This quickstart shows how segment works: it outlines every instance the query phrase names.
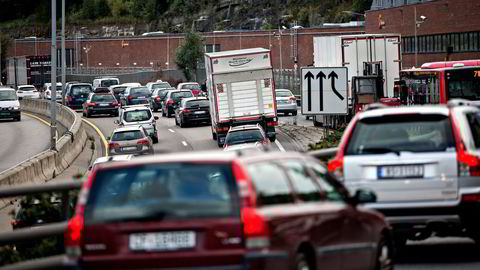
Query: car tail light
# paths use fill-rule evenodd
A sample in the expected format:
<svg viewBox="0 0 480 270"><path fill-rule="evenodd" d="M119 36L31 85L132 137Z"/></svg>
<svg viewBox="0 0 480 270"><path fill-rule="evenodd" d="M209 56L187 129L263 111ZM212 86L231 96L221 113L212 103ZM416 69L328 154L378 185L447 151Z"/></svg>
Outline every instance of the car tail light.
<svg viewBox="0 0 480 270"><path fill-rule="evenodd" d="M184 109L183 112L188 113L192 112L192 110L186 109Z"/></svg>
<svg viewBox="0 0 480 270"><path fill-rule="evenodd" d="M216 129L215 129L217 133L220 132L228 132L229 128L230 127L216 127Z"/></svg>
<svg viewBox="0 0 480 270"><path fill-rule="evenodd" d="M67 229L65 235L65 250L67 255L72 256L80 256L81 254L82 233L84 228L84 219L82 215L75 215L68 223Z"/></svg>
<svg viewBox="0 0 480 270"><path fill-rule="evenodd" d="M463 194L462 197L462 202L480 202L480 194Z"/></svg>
<svg viewBox="0 0 480 270"><path fill-rule="evenodd" d="M158 95L155 99L156 102L161 102L161 100L159 96Z"/></svg>
<svg viewBox="0 0 480 270"><path fill-rule="evenodd" d="M329 161L328 164L328 171L334 174L339 180L343 180L344 175L343 162L343 158L341 159L334 159Z"/></svg>
<svg viewBox="0 0 480 270"><path fill-rule="evenodd" d="M133 98L134 97L130 95L126 97L129 99L127 100L132 100Z"/></svg>
<svg viewBox="0 0 480 270"><path fill-rule="evenodd" d="M172 105L173 104L173 100L172 99L168 99L166 102L167 105Z"/></svg>
<svg viewBox="0 0 480 270"><path fill-rule="evenodd" d="M88 102L87 105L88 106L96 106L96 103L92 102Z"/></svg>
<svg viewBox="0 0 480 270"><path fill-rule="evenodd" d="M296 103L296 97L295 96L291 96L289 99L288 103L291 104Z"/></svg>
<svg viewBox="0 0 480 270"><path fill-rule="evenodd" d="M278 126L278 122L276 121L270 121L272 122L267 122L267 126L271 127Z"/></svg>
<svg viewBox="0 0 480 270"><path fill-rule="evenodd" d="M242 208L241 212L243 224L244 226L245 244L248 249L268 248L270 245L268 224L264 216L258 213L258 212L255 208L248 207Z"/></svg>
<svg viewBox="0 0 480 270"><path fill-rule="evenodd" d="M137 143L137 144L142 145L148 145L149 143L148 139L141 139L143 140L139 140Z"/></svg>
<svg viewBox="0 0 480 270"><path fill-rule="evenodd" d="M108 146L109 149L115 149L120 147L121 146L117 143L109 143Z"/></svg>
<svg viewBox="0 0 480 270"><path fill-rule="evenodd" d="M118 106L119 105L117 101L115 101L110 104L113 106Z"/></svg>

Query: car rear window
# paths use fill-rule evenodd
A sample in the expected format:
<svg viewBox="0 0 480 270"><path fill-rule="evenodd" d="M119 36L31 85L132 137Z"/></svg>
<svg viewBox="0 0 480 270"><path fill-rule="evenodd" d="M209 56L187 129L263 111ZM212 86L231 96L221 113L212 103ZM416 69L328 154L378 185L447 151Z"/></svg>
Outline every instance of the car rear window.
<svg viewBox="0 0 480 270"><path fill-rule="evenodd" d="M393 152L402 152L402 151L419 153L422 152L436 152L455 151L455 145L450 121L448 117L444 115L434 114L406 114L377 117L372 117L361 120L357 123L347 147L346 155L356 155L379 154Z"/></svg>
<svg viewBox="0 0 480 270"><path fill-rule="evenodd" d="M113 90L114 93L117 94L124 93L126 88L127 87L115 87Z"/></svg>
<svg viewBox="0 0 480 270"><path fill-rule="evenodd" d="M254 130L244 130L229 132L227 135L225 142L228 145L240 144L245 143L251 143L261 141L265 139L261 132L257 129L252 129Z"/></svg>
<svg viewBox="0 0 480 270"><path fill-rule="evenodd" d="M158 220L200 218L225 217L239 216L239 209L235 207L236 189L231 170L229 165L218 164L188 163L166 163L122 168L100 171L96 174L86 207L85 220L89 222L130 221L152 219Z"/></svg>
<svg viewBox="0 0 480 270"><path fill-rule="evenodd" d="M188 107L186 108L199 107L208 107L209 105L208 100L194 100L192 101L188 101L186 105Z"/></svg>
<svg viewBox="0 0 480 270"><path fill-rule="evenodd" d="M163 83L157 83L152 85L152 89L165 88L169 88L171 87L169 83L165 82Z"/></svg>
<svg viewBox="0 0 480 270"><path fill-rule="evenodd" d="M130 90L130 94L141 95L145 95L147 96L151 94L151 92L147 89L149 88L145 88L144 87L140 88L133 88Z"/></svg>
<svg viewBox="0 0 480 270"><path fill-rule="evenodd" d="M478 149L480 148L480 113L467 113L466 115L471 132L472 137L475 145L475 148Z"/></svg>
<svg viewBox="0 0 480 270"><path fill-rule="evenodd" d="M114 79L110 80L102 80L100 84L103 87L110 87L110 86L119 84L119 81L117 80L113 80Z"/></svg>
<svg viewBox="0 0 480 270"><path fill-rule="evenodd" d="M32 91L37 90L33 87L23 87L18 89L21 91Z"/></svg>
<svg viewBox="0 0 480 270"><path fill-rule="evenodd" d="M276 91L276 97L288 97L293 96L292 92L291 91L287 91L283 90L284 91Z"/></svg>
<svg viewBox="0 0 480 270"><path fill-rule="evenodd" d="M114 96L112 95L94 95L92 98L92 102L111 102L115 100Z"/></svg>
<svg viewBox="0 0 480 270"><path fill-rule="evenodd" d="M294 200L288 179L283 169L277 164L269 162L262 163L257 163L248 166L247 170L255 188L257 199L257 204L261 206L292 203Z"/></svg>
<svg viewBox="0 0 480 270"><path fill-rule="evenodd" d="M186 84L188 85L184 85L183 84L182 89L199 90L201 89L199 85L195 84Z"/></svg>
<svg viewBox="0 0 480 270"><path fill-rule="evenodd" d="M171 99L186 98L193 97L193 95L191 91L182 91L180 92L173 92L171 96L173 98Z"/></svg>
<svg viewBox="0 0 480 270"><path fill-rule="evenodd" d="M134 111L128 111L124 113L124 119L126 122L130 122L145 121L149 120L151 117L152 116L150 110L136 110Z"/></svg>
<svg viewBox="0 0 480 270"><path fill-rule="evenodd" d="M92 88L88 85L84 85L86 86L72 86L71 90L71 94L74 95L89 94L92 90Z"/></svg>
<svg viewBox="0 0 480 270"><path fill-rule="evenodd" d="M158 92L158 96L163 99L168 93L169 90L162 90Z"/></svg>
<svg viewBox="0 0 480 270"><path fill-rule="evenodd" d="M122 141L137 140L143 138L144 136L141 131L137 130L132 130L130 131L123 131L114 133L111 140L114 141Z"/></svg>

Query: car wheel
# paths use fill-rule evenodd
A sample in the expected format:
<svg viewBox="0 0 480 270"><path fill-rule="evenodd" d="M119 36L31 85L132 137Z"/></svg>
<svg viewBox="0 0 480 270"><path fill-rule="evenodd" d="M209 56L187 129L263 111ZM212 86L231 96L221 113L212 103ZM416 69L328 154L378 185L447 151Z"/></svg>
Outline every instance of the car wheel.
<svg viewBox="0 0 480 270"><path fill-rule="evenodd" d="M269 139L272 143L275 142L276 138L276 135L272 135L274 136L269 137Z"/></svg>
<svg viewBox="0 0 480 270"><path fill-rule="evenodd" d="M296 255L295 262L295 270L312 270L313 268L307 259L307 258L303 253L299 253Z"/></svg>
<svg viewBox="0 0 480 270"><path fill-rule="evenodd" d="M293 111L292 114L294 116L296 116L297 115L297 111Z"/></svg>
<svg viewBox="0 0 480 270"><path fill-rule="evenodd" d="M217 145L220 149L221 148L225 145L224 144L220 142L221 141L217 139Z"/></svg>
<svg viewBox="0 0 480 270"><path fill-rule="evenodd" d="M186 122L185 124L184 120L180 119L180 127L182 128L186 127Z"/></svg>
<svg viewBox="0 0 480 270"><path fill-rule="evenodd" d="M84 110L82 110L82 114L84 118L86 115Z"/></svg>
<svg viewBox="0 0 480 270"><path fill-rule="evenodd" d="M91 117L91 113L87 110L86 112L86 116L87 118Z"/></svg>
<svg viewBox="0 0 480 270"><path fill-rule="evenodd" d="M16 119L16 121L21 121L21 116L18 116Z"/></svg>
<svg viewBox="0 0 480 270"><path fill-rule="evenodd" d="M154 144L158 143L159 139L158 141L158 137L152 137L152 141Z"/></svg>
<svg viewBox="0 0 480 270"><path fill-rule="evenodd" d="M171 116L171 114L168 109L167 110L166 114L167 118L170 118Z"/></svg>
<svg viewBox="0 0 480 270"><path fill-rule="evenodd" d="M396 233L396 235L394 232L394 244L397 251L402 249L406 246L407 242L407 236L403 234Z"/></svg>
<svg viewBox="0 0 480 270"><path fill-rule="evenodd" d="M162 116L165 117L166 116L164 110L162 108Z"/></svg>
<svg viewBox="0 0 480 270"><path fill-rule="evenodd" d="M382 236L378 245L377 250L376 263L375 270L393 270L394 268L393 247L392 243L388 239L388 238L383 235Z"/></svg>

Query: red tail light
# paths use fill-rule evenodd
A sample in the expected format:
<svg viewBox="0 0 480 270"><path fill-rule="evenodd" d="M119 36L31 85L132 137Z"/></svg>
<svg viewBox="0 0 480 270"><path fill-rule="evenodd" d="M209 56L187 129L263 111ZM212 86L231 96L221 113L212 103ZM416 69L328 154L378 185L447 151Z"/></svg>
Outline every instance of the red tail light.
<svg viewBox="0 0 480 270"><path fill-rule="evenodd" d="M92 102L88 102L87 105L88 106L96 106L96 103Z"/></svg>
<svg viewBox="0 0 480 270"><path fill-rule="evenodd" d="M173 100L172 99L168 99L166 102L167 105L172 105L173 104Z"/></svg>
<svg viewBox="0 0 480 270"><path fill-rule="evenodd" d="M155 99L156 102L161 102L161 100L159 96L158 95Z"/></svg>
<svg viewBox="0 0 480 270"><path fill-rule="evenodd" d="M192 112L192 110L186 109L184 109L183 112L188 113Z"/></svg>
<svg viewBox="0 0 480 270"><path fill-rule="evenodd" d="M143 140L139 140L137 143L137 144L142 145L148 145L149 143L148 139L141 139Z"/></svg>
<svg viewBox="0 0 480 270"><path fill-rule="evenodd" d="M75 215L68 223L67 230L65 234L65 250L67 255L74 256L80 256L81 254L82 233L84 228L84 218L80 215Z"/></svg>
<svg viewBox="0 0 480 270"><path fill-rule="evenodd" d="M328 171L332 173L340 180L342 180L344 176L343 162L343 158L341 159L334 159L329 161L328 164Z"/></svg>
<svg viewBox="0 0 480 270"><path fill-rule="evenodd" d="M109 149L115 149L120 147L121 146L117 143L109 143L108 146Z"/></svg>
<svg viewBox="0 0 480 270"><path fill-rule="evenodd" d="M230 127L216 127L215 129L217 133L220 132L228 132L229 128Z"/></svg>
<svg viewBox="0 0 480 270"><path fill-rule="evenodd" d="M267 126L271 127L274 126L278 126L278 122L276 121L270 121L272 122L267 122Z"/></svg>
<svg viewBox="0 0 480 270"><path fill-rule="evenodd" d="M110 104L113 106L118 106L119 105L117 101L115 101Z"/></svg>
<svg viewBox="0 0 480 270"><path fill-rule="evenodd" d="M129 99L130 100L134 99L133 98L133 96L130 95L126 97Z"/></svg>
<svg viewBox="0 0 480 270"><path fill-rule="evenodd" d="M242 208L241 212L244 228L244 234L246 238L245 240L245 244L248 249L252 249L267 248L270 246L269 234L269 229L268 224L264 216L258 213L255 208L246 207L248 208Z"/></svg>
<svg viewBox="0 0 480 270"><path fill-rule="evenodd" d="M465 194L463 195L462 196L462 202L480 202L480 194Z"/></svg>

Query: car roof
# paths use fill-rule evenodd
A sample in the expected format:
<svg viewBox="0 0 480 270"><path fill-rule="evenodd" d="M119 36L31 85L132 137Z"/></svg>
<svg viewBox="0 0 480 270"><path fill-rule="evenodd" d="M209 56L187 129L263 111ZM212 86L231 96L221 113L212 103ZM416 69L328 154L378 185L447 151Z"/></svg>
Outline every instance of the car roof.
<svg viewBox="0 0 480 270"><path fill-rule="evenodd" d="M358 118L362 119L372 117L380 117L386 115L407 114L411 113L428 114L439 114L447 116L450 111L448 107L443 105L426 105L422 106L412 106L394 107L390 107L374 109L360 113Z"/></svg>
<svg viewBox="0 0 480 270"><path fill-rule="evenodd" d="M189 97L191 98L187 98L183 99L185 102L197 100L207 100L207 98L205 97Z"/></svg>
<svg viewBox="0 0 480 270"><path fill-rule="evenodd" d="M184 82L182 83L177 84L180 86L191 84L199 85L199 83L195 82Z"/></svg>
<svg viewBox="0 0 480 270"><path fill-rule="evenodd" d="M121 128L117 128L112 132L114 133L126 131L129 131L142 130L143 127L140 125L127 125L129 126L119 127Z"/></svg>
<svg viewBox="0 0 480 270"><path fill-rule="evenodd" d="M287 89L277 89L274 91L290 91L291 93L291 90Z"/></svg>
<svg viewBox="0 0 480 270"><path fill-rule="evenodd" d="M244 125L231 127L230 131L234 131L249 130L256 129L260 129L262 128L258 125L254 125L250 124L251 125Z"/></svg>
<svg viewBox="0 0 480 270"><path fill-rule="evenodd" d="M114 155L116 156L112 156L100 157L95 160L93 164L94 165L106 162L117 161L127 161L132 159L133 155Z"/></svg>
<svg viewBox="0 0 480 270"><path fill-rule="evenodd" d="M93 86L89 83L71 83L70 86L79 86L84 85Z"/></svg>
<svg viewBox="0 0 480 270"><path fill-rule="evenodd" d="M36 87L33 85L19 85L18 88L23 87Z"/></svg>

